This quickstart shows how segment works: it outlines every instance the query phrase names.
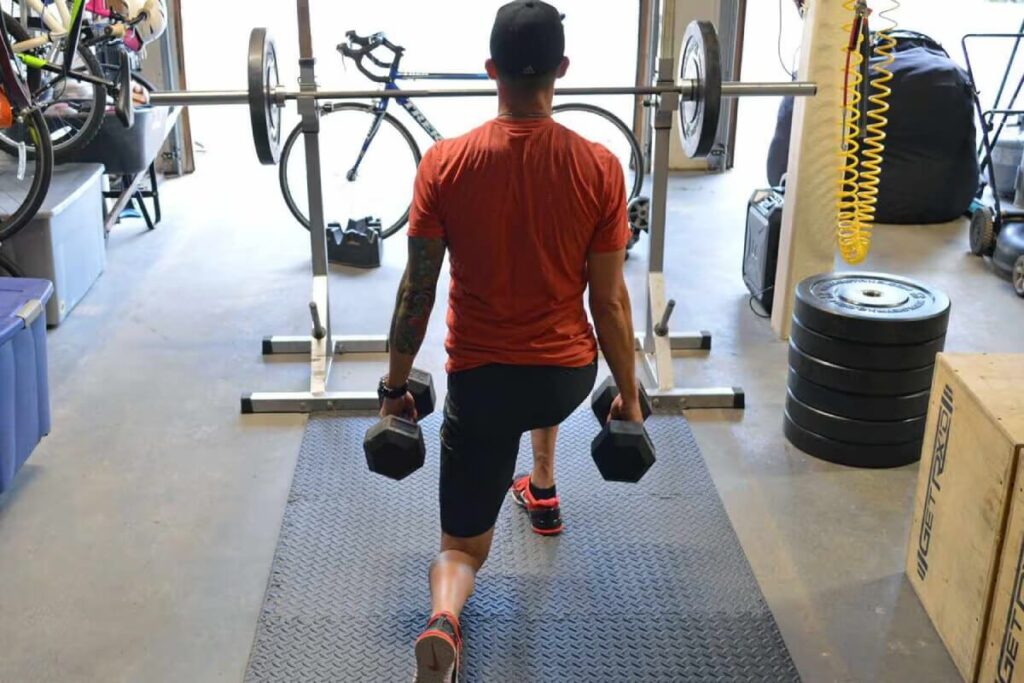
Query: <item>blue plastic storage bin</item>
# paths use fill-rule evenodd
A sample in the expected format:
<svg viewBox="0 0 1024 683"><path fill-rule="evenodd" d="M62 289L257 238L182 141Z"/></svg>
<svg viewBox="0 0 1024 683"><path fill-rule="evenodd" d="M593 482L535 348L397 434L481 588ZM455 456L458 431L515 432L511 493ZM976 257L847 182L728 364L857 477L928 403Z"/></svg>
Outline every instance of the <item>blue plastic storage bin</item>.
<svg viewBox="0 0 1024 683"><path fill-rule="evenodd" d="M15 475L38 443L50 431L50 411L46 343L46 304L54 289L49 281L36 279L0 278L0 494L10 487Z"/></svg>

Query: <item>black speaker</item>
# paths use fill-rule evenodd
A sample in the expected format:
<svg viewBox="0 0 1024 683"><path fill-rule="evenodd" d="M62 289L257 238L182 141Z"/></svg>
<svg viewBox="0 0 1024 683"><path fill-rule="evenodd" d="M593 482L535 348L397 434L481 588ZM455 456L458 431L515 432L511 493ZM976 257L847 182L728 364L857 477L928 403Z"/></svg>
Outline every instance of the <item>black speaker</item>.
<svg viewBox="0 0 1024 683"><path fill-rule="evenodd" d="M742 274L745 284L753 297L769 315L772 309L784 196L779 188L756 190L749 201L746 225Z"/></svg>

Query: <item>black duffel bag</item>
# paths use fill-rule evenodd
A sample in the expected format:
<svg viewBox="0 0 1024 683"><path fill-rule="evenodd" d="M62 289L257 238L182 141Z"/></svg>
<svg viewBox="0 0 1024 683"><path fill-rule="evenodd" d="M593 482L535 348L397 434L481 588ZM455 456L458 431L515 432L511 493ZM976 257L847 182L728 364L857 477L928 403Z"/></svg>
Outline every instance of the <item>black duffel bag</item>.
<svg viewBox="0 0 1024 683"><path fill-rule="evenodd" d="M893 91L888 99L889 109L876 221L882 223L935 223L953 220L966 212L976 194L979 174L973 102L968 74L951 60L941 45L925 35L909 31L897 31L892 34L897 40L894 62L890 69L895 77L889 84ZM793 98L785 98L780 106L775 137L770 147L767 167L769 182L775 186L787 169L793 109Z"/></svg>

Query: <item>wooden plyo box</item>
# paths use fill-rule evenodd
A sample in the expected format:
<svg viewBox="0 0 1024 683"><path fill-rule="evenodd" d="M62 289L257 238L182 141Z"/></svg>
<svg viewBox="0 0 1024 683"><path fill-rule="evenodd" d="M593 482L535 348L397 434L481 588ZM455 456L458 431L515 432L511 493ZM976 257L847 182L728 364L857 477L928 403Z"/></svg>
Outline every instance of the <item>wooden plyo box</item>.
<svg viewBox="0 0 1024 683"><path fill-rule="evenodd" d="M974 681L982 670L981 680L1011 680L993 675L999 665L987 660L1000 658L999 644L986 647L989 640L1006 641L999 633L989 634L990 610L995 631L1002 629L996 622L1007 617L1011 595L1020 588L1016 562L1024 535L1024 476L1018 477L1020 455L1024 452L1024 354L940 354L937 359L918 481L906 568L910 581L965 681ZM1014 643L1024 639L1024 593L1018 592L1016 617ZM1011 508L1016 508L1017 530L1006 530ZM1015 549L1003 554L1004 536ZM1004 591L996 587L998 574L999 584L1010 583Z"/></svg>
<svg viewBox="0 0 1024 683"><path fill-rule="evenodd" d="M1024 372L1019 368L1024 359L1018 356L1018 363L1010 389L1013 393L1017 402L1008 405L1015 409L1015 414L1004 416L1001 421L1011 442L1015 444L1018 460L1012 491L1012 497L1006 521L1002 552L992 596L990 614L979 676L980 680L1008 683L1012 681L1024 681L1024 653L1021 646L1024 639L1024 456L1024 408L1024 387L1020 381Z"/></svg>

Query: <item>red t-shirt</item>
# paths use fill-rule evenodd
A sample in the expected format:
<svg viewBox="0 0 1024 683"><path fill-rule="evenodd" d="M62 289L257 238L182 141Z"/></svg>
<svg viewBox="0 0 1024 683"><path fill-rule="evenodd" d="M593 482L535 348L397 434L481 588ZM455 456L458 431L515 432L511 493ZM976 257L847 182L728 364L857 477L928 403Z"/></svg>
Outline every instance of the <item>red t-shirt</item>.
<svg viewBox="0 0 1024 683"><path fill-rule="evenodd" d="M449 373L491 363L580 367L595 361L598 346L582 302L587 283L587 253L623 250L630 238L622 163L603 146L588 141L549 118L523 119L497 118L460 137L437 142L422 159L417 174L409 224L409 236L445 239L449 252L451 276L446 347Z"/></svg>

